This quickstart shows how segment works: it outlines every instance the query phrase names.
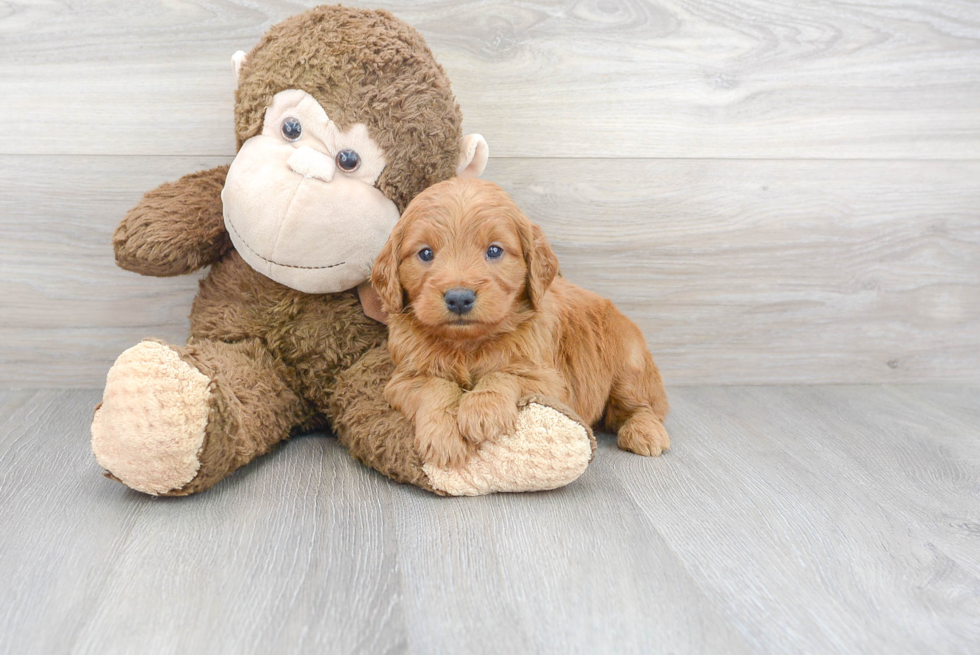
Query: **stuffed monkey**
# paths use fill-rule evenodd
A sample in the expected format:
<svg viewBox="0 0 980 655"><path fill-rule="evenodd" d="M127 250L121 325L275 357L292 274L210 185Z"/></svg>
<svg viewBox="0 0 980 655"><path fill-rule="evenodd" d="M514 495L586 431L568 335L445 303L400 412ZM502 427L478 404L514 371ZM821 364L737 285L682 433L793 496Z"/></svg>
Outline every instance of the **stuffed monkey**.
<svg viewBox="0 0 980 655"><path fill-rule="evenodd" d="M233 60L238 79L234 117L239 151L231 164L192 174L148 192L117 227L112 240L118 266L144 275L175 276L210 266L191 308L189 341L183 347L148 339L121 354L109 371L102 403L97 407L91 429L93 454L110 477L147 494L178 496L205 490L295 433L331 427L355 458L396 480L442 494L456 495L555 488L576 479L590 462L595 443L590 430L566 408L547 398L525 398L515 433L484 444L462 469L439 469L420 460L410 423L387 405L382 392L393 370L375 296L365 284L374 260L401 211L423 188L454 175L480 175L487 160L487 145L480 135L461 136L461 115L445 74L416 30L385 12L324 5L273 26L248 56L237 52Z"/></svg>

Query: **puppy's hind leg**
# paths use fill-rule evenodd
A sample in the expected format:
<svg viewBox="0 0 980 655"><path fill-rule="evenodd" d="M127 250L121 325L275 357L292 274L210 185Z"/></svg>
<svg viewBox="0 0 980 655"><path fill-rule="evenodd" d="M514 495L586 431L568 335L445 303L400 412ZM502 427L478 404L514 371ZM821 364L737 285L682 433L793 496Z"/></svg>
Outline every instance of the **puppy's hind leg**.
<svg viewBox="0 0 980 655"><path fill-rule="evenodd" d="M617 431L617 443L620 448L643 456L657 456L670 447L670 438L662 422L670 409L662 379L639 329L622 316L624 324L620 333L622 350L619 369L613 381L606 409L605 424L608 429Z"/></svg>
<svg viewBox="0 0 980 655"><path fill-rule="evenodd" d="M619 427L617 435L617 445L621 449L645 456L658 456L670 447L670 438L663 424L650 409L645 407L637 410Z"/></svg>

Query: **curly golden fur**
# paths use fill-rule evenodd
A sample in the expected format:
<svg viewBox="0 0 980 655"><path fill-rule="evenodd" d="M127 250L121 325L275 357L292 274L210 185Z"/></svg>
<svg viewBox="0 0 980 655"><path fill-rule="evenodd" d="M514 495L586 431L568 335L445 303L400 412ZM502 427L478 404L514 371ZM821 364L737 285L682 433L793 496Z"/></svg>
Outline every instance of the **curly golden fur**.
<svg viewBox="0 0 980 655"><path fill-rule="evenodd" d="M540 394L562 400L591 425L604 419L607 428L617 431L619 447L636 453L656 456L670 444L663 422L669 407L662 379L638 327L606 300L559 277L557 260L540 228L531 222L498 185L475 179L453 179L434 185L415 198L399 221L374 266L371 279L390 315L389 348L397 368L385 392L388 401L416 424L416 446L424 459L442 466L459 466L476 444L512 429L517 417L517 402L523 395ZM454 306L447 292L462 290L472 304Z"/></svg>

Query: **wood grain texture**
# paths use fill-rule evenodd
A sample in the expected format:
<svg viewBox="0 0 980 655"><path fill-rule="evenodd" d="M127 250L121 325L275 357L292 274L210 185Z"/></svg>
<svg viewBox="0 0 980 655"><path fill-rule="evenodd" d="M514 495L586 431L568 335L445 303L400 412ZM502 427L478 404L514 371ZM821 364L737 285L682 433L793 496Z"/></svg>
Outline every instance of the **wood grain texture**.
<svg viewBox="0 0 980 655"><path fill-rule="evenodd" d="M577 2L410 1L380 4L419 27L445 65L467 116L467 129L487 135L494 155L486 175L510 189L531 217L545 225L570 279L612 298L642 326L670 385L712 383L976 381L980 378L980 212L980 5L966 0L801 3L584 0ZM250 47L270 25L310 4L289 2L97 2L7 4L0 8L0 351L0 383L34 386L97 386L117 354L146 335L183 342L197 275L169 280L142 278L114 268L108 242L112 228L144 191L184 173L227 162L233 153L231 51Z"/></svg>
<svg viewBox="0 0 980 655"><path fill-rule="evenodd" d="M975 429L980 423L980 399L976 388L957 385L905 385L898 387L892 387L888 389L911 407L918 408L924 406L923 410L942 414L944 421L956 421L963 429ZM962 440L954 436L942 442L944 447L958 446L957 455L980 464L980 450L971 449L969 440Z"/></svg>
<svg viewBox="0 0 980 655"><path fill-rule="evenodd" d="M103 478L88 448L88 424L100 391L1 391L0 401L0 653L265 653L269 652L392 653L480 652L601 653L807 652L972 653L980 637L980 428L974 418L980 403L980 386L899 385L886 387L689 387L675 390L669 427L674 438L672 451L656 460L619 452L611 435L601 435L597 457L580 480L555 492L447 500L396 484L353 462L334 439L320 435L297 438L202 495L180 499L150 499Z"/></svg>
<svg viewBox="0 0 980 655"><path fill-rule="evenodd" d="M980 5L970 0L837 0L815 3L712 0L587 0L516 2L477 0L465 1L349 2L387 8L419 28L446 68L467 118L467 129L486 134L494 154L507 157L976 158L980 146ZM234 148L231 118L233 82L228 59L235 50L251 48L268 26L315 3L192 0L162 3L147 1L6 3L0 12L0 154L119 154L232 155Z"/></svg>
<svg viewBox="0 0 980 655"><path fill-rule="evenodd" d="M168 653L271 652L391 653L404 651L404 626L399 599L399 572L393 540L391 493L396 485L359 467L331 438L302 438L224 482L211 493L180 500L146 497L102 477L89 449L88 425L100 391L6 393L0 400L3 411L0 436L0 653Z"/></svg>
<svg viewBox="0 0 980 655"><path fill-rule="evenodd" d="M587 475L570 487L553 493L487 497L474 503L469 499L447 499L434 508L429 497L403 493L395 496L396 512L405 518L398 523L399 560L403 574L405 613L411 651L420 653L454 652L537 653L748 653L753 649L719 612L712 597L702 593L653 525L644 519L642 510L631 502L613 478ZM647 459L651 473L659 463Z"/></svg>
<svg viewBox="0 0 980 655"><path fill-rule="evenodd" d="M544 225L568 278L612 299L642 327L669 384L811 382L888 382L980 379L980 162L823 162L672 160L535 161L493 160L485 176L504 185L532 219ZM183 342L196 276L167 279L141 277L115 268L109 240L115 224L144 191L168 179L227 161L221 158L34 157L0 156L0 281L0 383L30 386L99 386L111 362L123 350L147 335Z"/></svg>
<svg viewBox="0 0 980 655"><path fill-rule="evenodd" d="M526 213L545 227L569 279L610 298L640 325L669 383L870 382L946 379L979 380L980 365L980 164L955 162L656 161L532 162L522 161L494 162L487 175L512 191Z"/></svg>
<svg viewBox="0 0 980 655"><path fill-rule="evenodd" d="M952 428L940 406L910 430L915 413L878 388L832 387L685 388L675 391L671 422L673 449L656 476L651 474L645 463L615 449L611 439L602 445L590 473L619 479L680 560L750 642L762 652L866 652L971 653L980 639L980 564L976 522L980 509L980 467L943 447L954 437L965 450L980 451L980 429ZM980 390L965 391L980 403Z"/></svg>

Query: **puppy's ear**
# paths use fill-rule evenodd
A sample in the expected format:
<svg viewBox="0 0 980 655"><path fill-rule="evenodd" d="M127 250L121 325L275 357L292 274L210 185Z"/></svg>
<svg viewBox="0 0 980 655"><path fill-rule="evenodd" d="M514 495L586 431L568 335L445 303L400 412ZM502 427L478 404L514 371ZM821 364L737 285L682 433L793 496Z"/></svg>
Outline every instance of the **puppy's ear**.
<svg viewBox="0 0 980 655"><path fill-rule="evenodd" d="M371 281L372 285L380 297L384 309L390 314L402 313L404 303L404 294L398 270L403 228L400 222L396 224L376 260L371 273Z"/></svg>
<svg viewBox="0 0 980 655"><path fill-rule="evenodd" d="M539 226L531 222L524 216L519 223L519 227L527 272L526 288L532 307L536 309L540 307L546 292L552 283L559 270L559 264L556 256L547 241Z"/></svg>

